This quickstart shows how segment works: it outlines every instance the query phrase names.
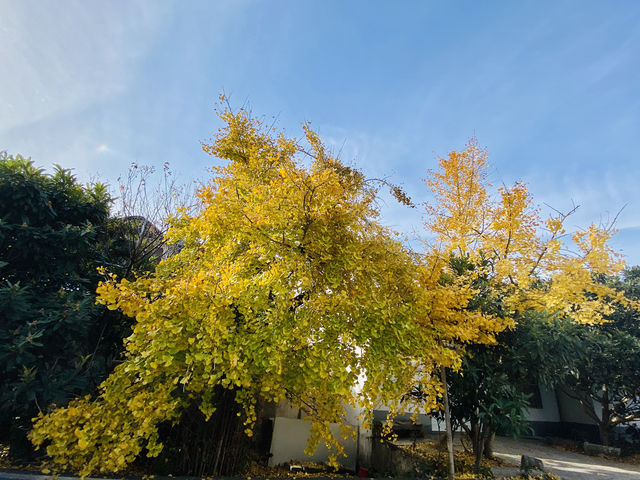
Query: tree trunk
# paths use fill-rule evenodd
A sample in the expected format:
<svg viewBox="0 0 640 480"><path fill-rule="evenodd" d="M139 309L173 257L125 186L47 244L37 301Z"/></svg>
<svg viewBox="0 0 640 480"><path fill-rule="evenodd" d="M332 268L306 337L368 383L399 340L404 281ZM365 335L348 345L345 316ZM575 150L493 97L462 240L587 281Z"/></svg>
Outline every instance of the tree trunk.
<svg viewBox="0 0 640 480"><path fill-rule="evenodd" d="M608 423L601 422L598 426L599 428L601 439L602 444L606 446L610 446L610 427Z"/></svg>
<svg viewBox="0 0 640 480"><path fill-rule="evenodd" d="M495 437L495 432L491 432L491 433L487 435L484 441L484 455L486 458L493 459L494 457L494 453L493 444Z"/></svg>
<svg viewBox="0 0 640 480"><path fill-rule="evenodd" d="M611 412L609 406L608 391L605 389L603 392L602 398L600 402L602 407L601 414L601 419L598 426L600 431L601 440L602 444L606 446L610 446L610 424Z"/></svg>
<svg viewBox="0 0 640 480"><path fill-rule="evenodd" d="M477 419L478 418L474 415L469 419L470 427L470 436L473 454L474 453L476 456L479 449L480 439L480 430L481 426Z"/></svg>
<svg viewBox="0 0 640 480"><path fill-rule="evenodd" d="M474 471L476 474L479 472L481 464L482 457L484 449L484 442L480 439L477 450L476 449L475 456L475 460Z"/></svg>
<svg viewBox="0 0 640 480"><path fill-rule="evenodd" d="M451 421L448 398L448 390L446 376L446 371L444 367L441 367L441 380L443 384L444 390L443 400L445 412L445 421L447 437L448 460L449 466L449 473L448 480L455 480L455 468L453 450L453 435L451 425Z"/></svg>

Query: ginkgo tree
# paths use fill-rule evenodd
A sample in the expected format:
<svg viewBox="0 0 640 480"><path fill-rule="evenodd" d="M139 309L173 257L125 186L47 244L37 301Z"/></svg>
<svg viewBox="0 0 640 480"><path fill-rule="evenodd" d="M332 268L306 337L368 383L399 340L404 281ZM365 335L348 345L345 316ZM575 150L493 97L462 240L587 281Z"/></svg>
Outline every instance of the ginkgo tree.
<svg viewBox="0 0 640 480"><path fill-rule="evenodd" d="M432 195L432 201L426 204L425 228L430 238L424 259L439 280L430 293L435 297L459 295L460 299L441 312L431 311L430 317L458 315L462 318L474 318L477 324L482 324L478 317L484 317L498 328L513 328L516 321L526 313L538 312L549 317L568 318L580 323L601 323L616 304L629 304L620 291L597 281L598 275L619 273L624 265L620 256L606 243L615 232L612 225L601 226L593 225L572 234L567 233L565 222L575 208L567 213L556 212L546 219L534 204L526 185L520 182L493 189L488 180L489 168L487 151L479 147L473 138L462 151L454 151L439 159L439 168L430 172L425 182ZM476 426L481 430L473 434L478 467L486 439L493 433L490 424ZM460 336L457 340L448 343L448 347L461 352L469 339ZM490 338L486 338L484 344L491 344Z"/></svg>
<svg viewBox="0 0 640 480"><path fill-rule="evenodd" d="M83 474L121 471L143 453L153 457L161 452L160 429L197 407L206 420L214 415L220 388L232 393L248 435L252 433L262 402L285 400L306 412L312 425L309 452L322 440L336 456L343 450L329 426L343 421L347 405L369 412L382 403L392 411L435 408L444 388L436 373L439 367L459 368L464 343L495 343L495 335L509 326L517 310L534 308L557 311L584 321L597 321L606 308L607 287L590 281L592 273L611 273L620 266L605 245L609 232L595 227L574 237L584 255L569 257L560 252L564 216L541 223L523 184L501 189L498 201L489 197L486 184L486 155L474 144L441 160L441 171L430 180L437 202L428 209L428 226L439 241L423 255L408 251L395 233L379 224L376 200L379 185L334 158L307 124L303 140L289 139L247 114L226 109L220 114L226 125L204 149L222 162L199 195L203 207L196 213L176 215L166 237L176 253L147 274L130 281L110 274L98 289L98 301L135 319L132 335L125 340L126 356L96 393L39 416L29 437L37 446L44 446L58 468L75 470ZM477 307L479 277L483 276L509 313L501 314ZM451 269L451 256L465 257L474 267L461 276ZM416 383L422 386L420 401L400 402ZM543 224L550 230L546 238L538 233ZM408 200L398 189L392 189L400 200Z"/></svg>
<svg viewBox="0 0 640 480"><path fill-rule="evenodd" d="M608 246L607 242L615 232L612 225L601 226L593 225L572 234L567 233L564 223L575 210L565 213L557 212L545 220L534 204L526 185L520 182L498 188L494 196L487 178L489 168L487 152L473 139L462 152L453 151L445 158L439 158L439 171L430 171L426 183L435 200L426 206L426 229L433 239L428 254L432 262L448 260L451 255L465 257L477 267L466 272L475 277L489 275L494 289L498 287L508 309L514 312L530 309L544 309L552 313L568 316L581 323L599 323L604 315L611 312L611 300L625 301L620 293L596 280L593 275L619 273L624 265L621 256Z"/></svg>
<svg viewBox="0 0 640 480"><path fill-rule="evenodd" d="M120 471L143 453L155 457L162 448L158 428L168 422L177 422L184 411L196 405L207 419L215 412L214 392L221 388L233 391L249 435L257 418L259 402L285 399L308 414L311 425L310 451L322 440L336 456L343 449L328 427L343 420L345 405L371 412L380 402L396 409L404 393L417 381L424 386L433 408L441 387L432 374L435 364L456 365L458 354L445 346L443 339L490 340L494 325L480 314L477 324L454 313L468 292L440 289L437 298L431 294L440 279L390 231L377 222L376 196L379 185L368 180L358 171L342 164L325 149L318 136L305 124L303 141L288 138L267 127L244 111L234 113L227 109L220 114L226 125L204 150L226 163L213 169L213 178L199 193L203 209L193 216L185 214L174 218L166 240L178 246L176 254L162 261L152 273L132 281L111 276L98 289L99 301L136 319L132 335L126 339L126 358L101 386L97 396L81 398L38 418L30 437L36 445L44 445L57 466L86 473ZM445 309L452 315L429 315Z"/></svg>

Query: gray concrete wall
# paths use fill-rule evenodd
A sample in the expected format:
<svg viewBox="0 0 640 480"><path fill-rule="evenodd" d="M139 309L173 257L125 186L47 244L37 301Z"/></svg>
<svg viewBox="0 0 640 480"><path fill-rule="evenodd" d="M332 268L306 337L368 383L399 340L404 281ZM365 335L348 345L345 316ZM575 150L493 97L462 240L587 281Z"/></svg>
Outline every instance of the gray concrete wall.
<svg viewBox="0 0 640 480"><path fill-rule="evenodd" d="M418 456L410 453L394 443L386 441L380 443L379 439L374 439L372 446L372 462L369 466L369 477L382 478L388 477L421 479L427 477L432 478L433 466L427 461L422 459Z"/></svg>

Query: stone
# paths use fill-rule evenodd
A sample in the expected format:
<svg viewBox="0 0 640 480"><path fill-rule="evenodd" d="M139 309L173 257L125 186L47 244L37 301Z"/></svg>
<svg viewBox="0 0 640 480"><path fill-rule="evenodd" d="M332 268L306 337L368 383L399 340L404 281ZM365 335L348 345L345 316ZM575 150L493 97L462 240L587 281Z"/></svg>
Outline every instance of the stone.
<svg viewBox="0 0 640 480"><path fill-rule="evenodd" d="M520 468L523 472L527 472L527 471L536 469L537 470L544 471L544 465L541 459L525 455L521 455L521 463Z"/></svg>
<svg viewBox="0 0 640 480"><path fill-rule="evenodd" d="M617 457L621 456L621 449L619 448L590 443L585 441L583 445L584 452L590 455L602 455L617 456Z"/></svg>

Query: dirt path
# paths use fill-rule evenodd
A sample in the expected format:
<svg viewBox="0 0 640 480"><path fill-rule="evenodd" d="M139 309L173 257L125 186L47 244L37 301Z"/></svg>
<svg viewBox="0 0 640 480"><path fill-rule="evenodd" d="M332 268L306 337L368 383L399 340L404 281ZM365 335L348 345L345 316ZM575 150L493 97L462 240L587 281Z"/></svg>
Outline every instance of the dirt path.
<svg viewBox="0 0 640 480"><path fill-rule="evenodd" d="M515 439L507 437L496 437L494 449L496 456L515 464L520 465L521 454L527 455L541 459L546 469L568 480L640 480L640 466L627 464L599 457L594 457L572 452L557 449L535 440Z"/></svg>

